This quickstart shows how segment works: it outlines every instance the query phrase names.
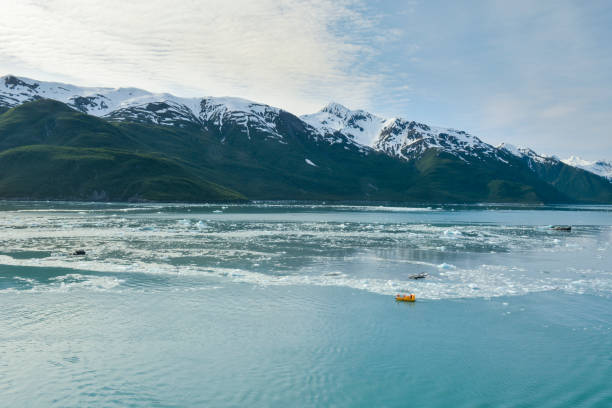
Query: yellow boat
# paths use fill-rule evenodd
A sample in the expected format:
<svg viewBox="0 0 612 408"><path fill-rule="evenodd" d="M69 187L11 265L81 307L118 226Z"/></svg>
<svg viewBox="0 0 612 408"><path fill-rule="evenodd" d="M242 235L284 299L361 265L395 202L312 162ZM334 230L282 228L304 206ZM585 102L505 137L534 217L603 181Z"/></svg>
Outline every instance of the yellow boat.
<svg viewBox="0 0 612 408"><path fill-rule="evenodd" d="M399 294L395 296L396 301L409 302L415 302L415 295L413 294L405 295L401 295Z"/></svg>

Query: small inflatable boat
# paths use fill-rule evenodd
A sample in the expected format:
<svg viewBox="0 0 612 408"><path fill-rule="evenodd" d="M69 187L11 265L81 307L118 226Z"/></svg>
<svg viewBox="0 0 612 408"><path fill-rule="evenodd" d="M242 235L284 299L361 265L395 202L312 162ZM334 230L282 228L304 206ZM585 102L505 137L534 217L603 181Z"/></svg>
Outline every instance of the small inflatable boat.
<svg viewBox="0 0 612 408"><path fill-rule="evenodd" d="M572 226L553 226L552 229L556 231L571 231Z"/></svg>
<svg viewBox="0 0 612 408"><path fill-rule="evenodd" d="M415 295L413 294L409 294L401 295L399 294L395 296L396 301L409 302L415 302Z"/></svg>
<svg viewBox="0 0 612 408"><path fill-rule="evenodd" d="M425 279L428 275L427 273L419 273L417 274L411 275L407 278L415 280L421 279Z"/></svg>

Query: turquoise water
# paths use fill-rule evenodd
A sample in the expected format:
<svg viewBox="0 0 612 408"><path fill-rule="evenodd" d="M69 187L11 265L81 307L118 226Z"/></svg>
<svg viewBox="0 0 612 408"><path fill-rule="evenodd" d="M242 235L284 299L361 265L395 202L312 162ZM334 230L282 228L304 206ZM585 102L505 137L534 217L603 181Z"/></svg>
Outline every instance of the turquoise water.
<svg viewBox="0 0 612 408"><path fill-rule="evenodd" d="M229 206L47 203L0 203L0 405L14 407L149 406L326 406L531 407L612 407L612 206L515 207L509 206L379 207L269 203ZM395 303L392 296L399 292L415 292L416 304ZM573 224L572 233L551 231L552 224ZM428 279L413 282L408 275L427 271ZM70 254L81 247L88 252L83 258Z"/></svg>

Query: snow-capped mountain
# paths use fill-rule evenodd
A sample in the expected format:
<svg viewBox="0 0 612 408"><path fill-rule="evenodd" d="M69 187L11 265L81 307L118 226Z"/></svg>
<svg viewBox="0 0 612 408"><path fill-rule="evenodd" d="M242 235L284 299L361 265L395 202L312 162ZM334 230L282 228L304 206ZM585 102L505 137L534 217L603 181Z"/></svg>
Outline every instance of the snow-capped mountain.
<svg viewBox="0 0 612 408"><path fill-rule="evenodd" d="M249 139L253 130L261 132L275 138L283 139L277 128L277 122L280 111L280 109L238 98L214 98L210 97L201 99L199 118L206 124L218 127L222 132L224 126L231 124L245 130Z"/></svg>
<svg viewBox="0 0 612 408"><path fill-rule="evenodd" d="M300 118L317 130L320 135L328 137L338 133L348 136L350 140L360 145L372 147L385 123L385 119L362 110L357 110L353 111L338 103L330 103L318 112L301 116Z"/></svg>
<svg viewBox="0 0 612 408"><path fill-rule="evenodd" d="M309 124L321 134L327 137L340 133L349 136L353 142L384 152L391 156L409 160L419 156L427 150L432 148L449 153L464 159L472 159L486 156L497 157L498 151L492 146L483 142L478 138L463 131L458 130L435 127L401 118L386 119L362 110L351 110L337 103L330 103L317 113L305 115L299 117Z"/></svg>
<svg viewBox="0 0 612 408"><path fill-rule="evenodd" d="M497 150L492 146L483 142L478 138L463 131L434 127L413 121L398 118L386 122L379 135L374 145L375 149L409 160L420 156L427 150L432 148L452 154L465 160L484 158L484 157L497 158Z"/></svg>
<svg viewBox="0 0 612 408"><path fill-rule="evenodd" d="M218 97L190 98L182 98L166 93L157 94L134 88L103 88L81 87L59 83L37 81L30 79L8 75L0 78L0 107L13 107L25 102L45 98L60 101L82 112L114 121L125 121L183 127L188 125L203 126L214 126L222 132L224 127L238 127L249 139L253 131L259 132L270 138L279 139L283 138L276 128L276 124L280 109L266 105L238 98Z"/></svg>
<svg viewBox="0 0 612 408"><path fill-rule="evenodd" d="M105 88L83 87L60 83L37 81L30 79L8 75L0 78L0 106L13 107L25 102L45 98L60 101L82 112L97 116L103 116L117 109L153 102L157 102L172 99L172 95L164 94L155 94L135 88Z"/></svg>
<svg viewBox="0 0 612 408"><path fill-rule="evenodd" d="M8 75L0 78L0 108L10 108L26 102L44 98L60 101L82 112L116 122L131 122L180 127L193 127L217 131L225 141L224 131L235 131L249 139L254 135L284 143L284 133L279 128L281 109L239 98L223 97L183 98L166 93L153 93L135 88L82 87L60 83L39 81ZM507 164L508 155L520 158L533 170L535 165L554 165L560 162L557 158L540 155L528 148L520 148L507 144L495 147L466 132L448 128L435 127L402 118L386 119L363 110L352 110L338 103L330 103L318 112L300 116L306 135L329 144L344 144L349 148L355 148L363 152L373 149L394 157L406 160L418 159L426 151L433 149L453 155L467 162L493 159ZM562 162L584 169L612 180L612 162L589 162L573 157Z"/></svg>
<svg viewBox="0 0 612 408"><path fill-rule="evenodd" d="M181 98L165 93L157 94L134 88L89 88L9 76L0 77L0 167L13 169L0 175L11 188L0 191L6 197L66 198L63 185L55 185L54 193L38 196L41 180L65 178L66 173L74 175L71 189L83 192L70 197L99 197L97 190L111 191L134 176L139 180L120 190L130 192L106 196L111 200L138 197L152 184L152 199L195 199L190 192L199 191L197 197L219 197L210 192L225 190L232 197L249 197L257 199L336 199L455 202L550 202L612 202L612 184L600 176L569 166L554 157L542 156L529 149L505 145L495 147L464 131L436 127L403 118L386 119L362 110L352 110L333 102L316 113L299 117L275 107L242 99L225 97ZM99 172L109 160L92 155L91 147L105 149L123 165L121 176L114 177L112 172ZM89 164L75 167L81 161L65 160L57 152L66 147ZM33 174L27 188L10 178L11 174ZM110 177L98 190L92 188L101 173ZM38 173L25 171L35 164L45 169ZM180 196L166 195L170 184ZM84 117L70 108L96 117ZM84 168L93 171L80 177Z"/></svg>
<svg viewBox="0 0 612 408"><path fill-rule="evenodd" d="M612 182L612 161L606 161L602 160L596 161L588 161L575 156L572 156L568 158L561 161L565 162L564 163L574 167L580 168L590 172L606 178Z"/></svg>
<svg viewBox="0 0 612 408"><path fill-rule="evenodd" d="M449 128L436 127L402 118L386 119L362 110L351 110L339 103L330 103L317 113L304 115L299 118L313 127L320 136L326 138L330 143L334 143L339 135L346 135L349 142L368 147L385 153L390 156L408 160L418 159L428 150L433 149L453 155L466 162L492 160L506 164L513 157L520 159L534 172L543 166L557 166L562 163L583 169L612 180L612 163L603 161L588 162L573 158L562 161L553 156L540 155L531 149L504 143L496 147L486 143L477 137L466 132Z"/></svg>

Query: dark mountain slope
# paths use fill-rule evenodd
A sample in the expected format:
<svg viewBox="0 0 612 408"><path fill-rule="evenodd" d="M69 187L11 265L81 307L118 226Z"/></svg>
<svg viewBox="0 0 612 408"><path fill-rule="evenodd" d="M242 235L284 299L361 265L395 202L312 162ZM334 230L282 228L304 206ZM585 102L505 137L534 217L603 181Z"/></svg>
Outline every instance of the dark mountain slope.
<svg viewBox="0 0 612 408"><path fill-rule="evenodd" d="M243 195L197 177L176 162L154 155L139 154L98 148L80 148L38 145L9 149L0 153L0 189L3 197L16 198L41 199L139 201L211 201L244 200Z"/></svg>
<svg viewBox="0 0 612 408"><path fill-rule="evenodd" d="M554 187L572 200L587 203L608 203L612 202L612 183L607 179L603 177L576 167L570 166L553 157L547 157L539 155L530 149L523 148L521 149L502 147L499 152L505 152L508 160L518 160L523 168L527 168L538 178Z"/></svg>
<svg viewBox="0 0 612 408"><path fill-rule="evenodd" d="M414 193L432 198L432 193L445 194L445 199L439 200L446 202L476 201L499 202L566 202L573 201L548 184L540 180L516 162L514 167L506 165L496 160L488 160L467 162L455 156L436 149L428 149L415 163L420 172L420 183L414 187Z"/></svg>
<svg viewBox="0 0 612 408"><path fill-rule="evenodd" d="M138 147L137 143L108 122L76 111L64 104L50 99L43 99L25 103L7 111L0 116L0 150L27 145L40 144L79 147L103 147L133 149Z"/></svg>
<svg viewBox="0 0 612 408"><path fill-rule="evenodd" d="M595 203L599 203L612 202L612 184L604 178L583 170L565 164L560 161L556 161L553 163L548 163L544 165L534 165L533 168L538 177L554 186L558 190L577 201Z"/></svg>

